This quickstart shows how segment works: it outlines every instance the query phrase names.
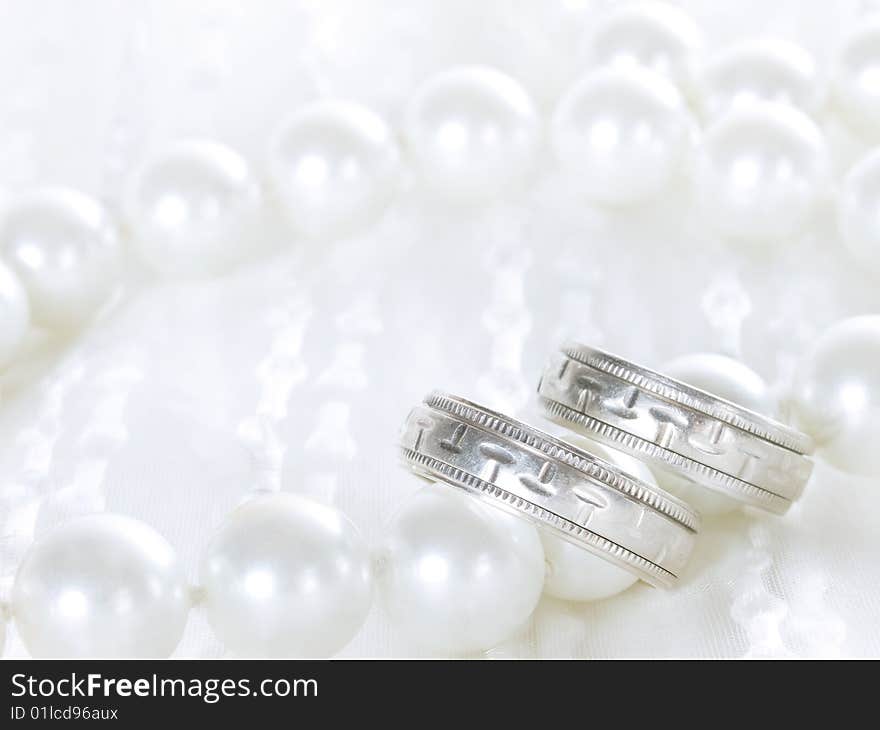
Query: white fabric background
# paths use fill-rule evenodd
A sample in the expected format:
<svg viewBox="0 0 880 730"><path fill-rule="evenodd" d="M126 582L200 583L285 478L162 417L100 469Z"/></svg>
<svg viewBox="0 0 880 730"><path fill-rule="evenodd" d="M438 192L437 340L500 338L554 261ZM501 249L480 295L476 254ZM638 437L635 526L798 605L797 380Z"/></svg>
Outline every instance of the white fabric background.
<svg viewBox="0 0 880 730"><path fill-rule="evenodd" d="M756 256L727 247L703 226L684 186L636 215L602 212L568 191L548 160L527 190L504 202L471 208L445 206L412 180L379 224L348 239L317 243L296 238L267 215L265 255L230 276L212 282L159 282L131 267L118 300L90 330L66 343L35 339L27 356L0 380L0 598L7 598L17 563L35 536L72 515L106 509L142 518L171 540L194 577L201 544L223 515L254 488L284 488L335 503L375 542L393 509L420 484L397 466L393 440L408 408L436 386L526 415L542 361L561 337L572 336L654 365L686 351L716 350L740 357L783 391L794 360L821 328L844 316L879 310L877 285L847 259L827 204L801 239ZM153 148L180 137L211 136L235 146L261 166L268 132L287 112L318 96L342 96L368 103L397 124L408 93L428 74L457 63L491 63L521 80L547 114L561 91L585 69L584 37L606 2L427 2L419 0L269 2L0 2L0 199L34 184L65 182L116 204L126 170ZM880 656L879 484L841 474L820 463L804 498L785 518L743 514L708 522L684 586L670 593L639 585L613 600L583 606L545 600L529 626L490 656ZM777 34L803 44L823 62L861 3L720 1L682 3L704 27L712 48L754 34ZM377 607L344 656L414 655ZM218 656L224 653L196 609L177 656ZM821 120L832 140L837 169L845 169L864 149L827 113ZM26 654L12 628L4 655Z"/></svg>

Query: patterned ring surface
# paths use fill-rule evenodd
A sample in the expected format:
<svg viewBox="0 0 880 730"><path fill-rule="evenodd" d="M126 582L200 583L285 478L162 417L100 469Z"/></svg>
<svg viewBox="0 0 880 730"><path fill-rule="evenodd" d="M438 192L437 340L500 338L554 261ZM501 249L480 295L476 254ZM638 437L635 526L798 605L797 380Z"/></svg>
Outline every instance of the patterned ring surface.
<svg viewBox="0 0 880 730"><path fill-rule="evenodd" d="M588 452L568 444L516 420L460 398L434 392L410 412L401 434L400 445L402 459L418 474L462 489L496 506L529 519L556 532L561 537L628 570L654 586L669 587L675 583L690 555L700 519L690 506L654 486L645 483Z"/></svg>
<svg viewBox="0 0 880 730"><path fill-rule="evenodd" d="M583 345L566 345L549 361L538 387L539 400L550 417L582 432L596 440L673 471L699 484L775 513L783 513L801 493L811 473L812 461L794 447L811 449L810 438L776 422L687 385Z"/></svg>

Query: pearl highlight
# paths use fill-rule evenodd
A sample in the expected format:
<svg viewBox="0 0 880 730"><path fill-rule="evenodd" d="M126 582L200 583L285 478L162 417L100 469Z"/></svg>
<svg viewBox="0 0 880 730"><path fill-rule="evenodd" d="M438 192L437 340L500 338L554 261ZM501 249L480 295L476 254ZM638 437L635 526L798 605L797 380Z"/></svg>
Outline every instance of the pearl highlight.
<svg viewBox="0 0 880 730"><path fill-rule="evenodd" d="M219 639L236 655L250 657L329 657L341 650L361 627L372 604L372 576L368 550L355 526L339 511L292 494L280 493L252 498L232 512L211 540L204 553L200 572L208 621Z"/></svg>
<svg viewBox="0 0 880 730"><path fill-rule="evenodd" d="M706 129L697 158L696 188L707 222L724 235L733 239L768 242L791 237L801 229L810 214L826 180L828 169L827 151L822 133L813 121L803 113L785 104L768 102L731 108Z"/></svg>
<svg viewBox="0 0 880 730"><path fill-rule="evenodd" d="M571 178L572 184L583 190L590 199L600 203L621 204L637 202L660 192L682 171L690 143L691 124L680 95L672 84L651 72L635 69L606 69L589 75L575 84L559 102L551 123L552 141L556 156Z"/></svg>
<svg viewBox="0 0 880 730"><path fill-rule="evenodd" d="M400 155L393 133L383 119L366 107L349 102L327 100L316 102L297 112L276 131L269 146L268 171L274 194L291 224L304 234L315 237L349 233L359 225L365 225L375 220L384 210L397 188L400 172Z"/></svg>
<svg viewBox="0 0 880 730"><path fill-rule="evenodd" d="M103 657L114 658L160 658L170 656L178 644L187 620L189 605L188 586L174 551L167 541L150 527L134 519L113 514L98 514L72 520L36 541L26 554L16 576L12 596L12 610L18 631L32 656L63 658Z"/></svg>
<svg viewBox="0 0 880 730"><path fill-rule="evenodd" d="M31 313L36 324L49 328L67 330L83 325L108 297L116 285L120 251L117 228L104 207L96 200L80 192L64 188L44 188L23 195L12 204L0 221L0 256L16 273L28 294Z"/></svg>
<svg viewBox="0 0 880 730"><path fill-rule="evenodd" d="M385 606L395 628L411 644L439 654L465 654L489 649L510 636L527 622L540 597L544 580L544 555L537 529L528 522L468 495L453 492L451 487L438 485L423 488L404 504L388 526L379 552L381 591Z"/></svg>
<svg viewBox="0 0 880 730"><path fill-rule="evenodd" d="M218 274L245 260L250 252L261 211L262 196L259 185L246 160L234 150L217 142L202 140L189 140L176 143L154 155L139 168L127 183L124 202L126 218L133 233L135 248L142 260L159 273L172 276L197 276Z"/></svg>
<svg viewBox="0 0 880 730"><path fill-rule="evenodd" d="M793 409L799 425L816 439L824 458L839 469L859 475L875 477L880 476L880 452L876 446L880 441L880 314L853 317L834 324L818 337L798 365L795 376L793 394Z"/></svg>
<svg viewBox="0 0 880 730"><path fill-rule="evenodd" d="M427 184L447 197L463 200L488 199L521 185L533 167L541 135L541 125L530 97L518 82L499 71L485 67L461 67L444 71L429 79L415 91L405 111L403 127L409 152Z"/></svg>

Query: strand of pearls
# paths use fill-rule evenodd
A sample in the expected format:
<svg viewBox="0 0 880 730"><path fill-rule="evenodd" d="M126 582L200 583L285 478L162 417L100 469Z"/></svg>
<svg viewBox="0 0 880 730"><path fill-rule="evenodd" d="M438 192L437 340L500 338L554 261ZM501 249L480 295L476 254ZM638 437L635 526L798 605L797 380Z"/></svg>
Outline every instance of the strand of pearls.
<svg viewBox="0 0 880 730"><path fill-rule="evenodd" d="M73 519L37 541L27 553L17 573L12 592L11 612L23 641L34 657L167 657L174 651L184 630L194 594L201 598L210 626L229 649L243 656L329 656L345 646L362 624L372 603L372 579L368 552L355 526L336 510L291 494L279 493L252 498L231 513L206 546L202 556L199 591L191 590L172 546L147 524L124 516L102 513Z"/></svg>
<svg viewBox="0 0 880 730"><path fill-rule="evenodd" d="M532 176L545 135L544 123L525 89L494 68L464 67L443 72L420 86L405 109L400 139L381 117L357 103L321 100L298 111L271 136L264 175L234 150L218 142L189 139L157 152L133 172L122 190L118 219L106 206L81 192L54 188L28 192L10 204L0 220L0 367L12 362L34 326L68 332L87 323L116 290L126 242L147 267L167 276L219 274L259 254L260 229L269 204L280 209L293 228L311 239L345 235L378 219L402 186L405 159L436 194L459 201L483 201L514 192ZM880 17L868 18L844 38L831 65L826 94L809 53L784 40L761 38L724 49L704 60L701 32L688 16L660 2L615 8L597 24L589 43L593 69L562 95L545 130L562 172L589 202L612 208L629 207L691 180L707 225L729 240L767 247L797 236L830 188L832 166L822 130L813 118L837 116L868 146L880 137ZM424 492L392 519L381 551L384 566L380 582L390 611L402 627L438 651L480 651L504 639L527 619L542 592L574 601L611 596L632 584L631 577L526 529L514 529L485 507ZM367 550L353 525L336 510L281 493L252 498L231 515L205 549L199 594L215 632L233 652L254 655L328 655L340 650L356 632L371 607L372 581ZM126 517L95 515L71 521L33 545L19 569L9 609L30 652L41 655L166 656L175 650L193 597L172 549L153 529ZM880 315L841 321L817 340L796 369L791 406L798 423L817 438L830 462L853 473L878 476L880 463L873 445L880 435ZM835 199L842 242L857 265L880 271L880 152L869 150L844 176ZM699 354L669 365L667 372L766 413L774 408L759 377L736 361ZM685 493L709 514L731 508L657 476L662 486ZM478 567L468 546L473 539L484 549Z"/></svg>

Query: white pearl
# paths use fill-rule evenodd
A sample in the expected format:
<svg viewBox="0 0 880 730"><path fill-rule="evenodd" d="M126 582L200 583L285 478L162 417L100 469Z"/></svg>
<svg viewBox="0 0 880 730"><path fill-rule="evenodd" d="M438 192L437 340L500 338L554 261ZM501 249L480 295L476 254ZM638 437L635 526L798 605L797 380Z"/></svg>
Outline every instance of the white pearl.
<svg viewBox="0 0 880 730"><path fill-rule="evenodd" d="M175 650L185 626L189 609L188 586L173 549L164 538L148 526L136 520L116 515L100 514L75 519L38 540L27 553L16 575L12 597L13 614L20 634L30 653L36 657L167 657Z"/></svg>
<svg viewBox="0 0 880 730"><path fill-rule="evenodd" d="M874 150L854 166L844 179L838 199L838 214L839 224L844 242L859 264L866 266L880 274L880 150Z"/></svg>
<svg viewBox="0 0 880 730"><path fill-rule="evenodd" d="M360 629L372 604L372 578L369 552L353 522L337 510L286 492L252 498L232 512L209 543L204 554L200 572L208 621L219 639L236 655L263 657L327 657L341 650Z"/></svg>
<svg viewBox="0 0 880 730"><path fill-rule="evenodd" d="M702 33L694 21L679 8L660 2L646 2L617 7L607 15L599 19L593 32L590 44L590 55L595 64L626 67L640 66L665 75L683 90L688 92L693 83L693 71L703 46Z"/></svg>
<svg viewBox="0 0 880 730"><path fill-rule="evenodd" d="M20 348L25 337L30 323L30 311L26 292L14 272L9 269L6 265L0 262L0 368L8 364Z"/></svg>
<svg viewBox="0 0 880 730"><path fill-rule="evenodd" d="M813 58L802 48L783 39L749 39L720 51L705 64L701 78L701 105L707 117L714 118L734 105L759 101L772 101L790 104L807 112L813 112L818 105L816 69Z"/></svg>
<svg viewBox="0 0 880 730"><path fill-rule="evenodd" d="M384 120L368 108L354 103L339 101L318 101L300 110L275 132L269 147L269 174L275 195L293 226L309 236L323 236L348 232L375 219L383 212L397 188L400 171L400 154L391 130Z"/></svg>
<svg viewBox="0 0 880 730"><path fill-rule="evenodd" d="M544 555L536 528L524 520L466 494L453 492L453 487L431 485L414 494L397 513L387 528L380 553L381 568L380 581L384 602L395 629L413 643L439 654L460 654L489 649L511 635L528 620L540 597L544 576Z"/></svg>
<svg viewBox="0 0 880 730"><path fill-rule="evenodd" d="M763 378L753 370L738 360L723 355L711 353L695 353L682 356L667 363L660 368L661 372L718 397L725 399L763 415L773 417L777 408L769 388ZM683 499L705 516L714 516L728 513L740 508L740 502L723 494L701 486L665 470L658 469L654 472L661 487Z"/></svg>
<svg viewBox="0 0 880 730"><path fill-rule="evenodd" d="M101 203L77 191L59 188L47 188L23 195L6 211L0 226L0 255L17 274L28 294L32 317L38 325L66 329L82 324L108 296L115 284L119 259L118 231Z"/></svg>
<svg viewBox="0 0 880 730"><path fill-rule="evenodd" d="M737 359L716 353L693 353L684 355L669 361L660 368L660 372L708 393L769 417L773 416L776 409L772 395L766 381L755 371Z"/></svg>
<svg viewBox="0 0 880 730"><path fill-rule="evenodd" d="M832 68L832 84L833 98L846 121L858 131L874 139L880 138L880 14L866 18L860 18L857 26L846 36L837 52Z"/></svg>
<svg viewBox="0 0 880 730"><path fill-rule="evenodd" d="M880 476L880 338L880 315L865 315L844 320L831 327L818 338L799 364L796 373L793 395L794 412L801 427L812 435L822 447L822 455L831 463L844 471L874 477Z"/></svg>
<svg viewBox="0 0 880 730"><path fill-rule="evenodd" d="M545 593L561 599L580 602L604 599L622 592L637 582L638 578L632 573L546 530L541 530L541 536L546 562ZM653 474L643 463L632 457L583 437L571 434L564 436L566 440L617 466L625 472L651 485L657 484Z"/></svg>
<svg viewBox="0 0 880 730"><path fill-rule="evenodd" d="M262 198L259 186L246 160L235 150L216 142L201 140L190 140L176 143L157 153L141 165L127 181L124 198L124 212L134 238L134 246L141 259L155 270L164 274L189 276L220 273L246 258L253 243L253 234L259 218Z"/></svg>
<svg viewBox="0 0 880 730"><path fill-rule="evenodd" d="M494 69L483 67L459 67L442 72L431 78L415 91L405 111L404 130L410 154L428 184L449 197L461 199L486 199L521 185L533 167L541 136L540 122L532 100L517 81Z"/></svg>
<svg viewBox="0 0 880 730"><path fill-rule="evenodd" d="M605 69L590 74L575 84L561 100L553 116L551 130L553 146L560 163L571 174L574 184L582 188L593 201L612 204L631 203L658 193L681 171L689 146L691 123L680 95L671 83L651 72L638 69Z"/></svg>
<svg viewBox="0 0 880 730"><path fill-rule="evenodd" d="M764 102L758 104L733 107L705 130L697 164L696 185L708 222L725 235L737 239L767 241L791 236L801 228L811 211L827 173L828 163L824 138L816 124L801 112L785 104Z"/></svg>

